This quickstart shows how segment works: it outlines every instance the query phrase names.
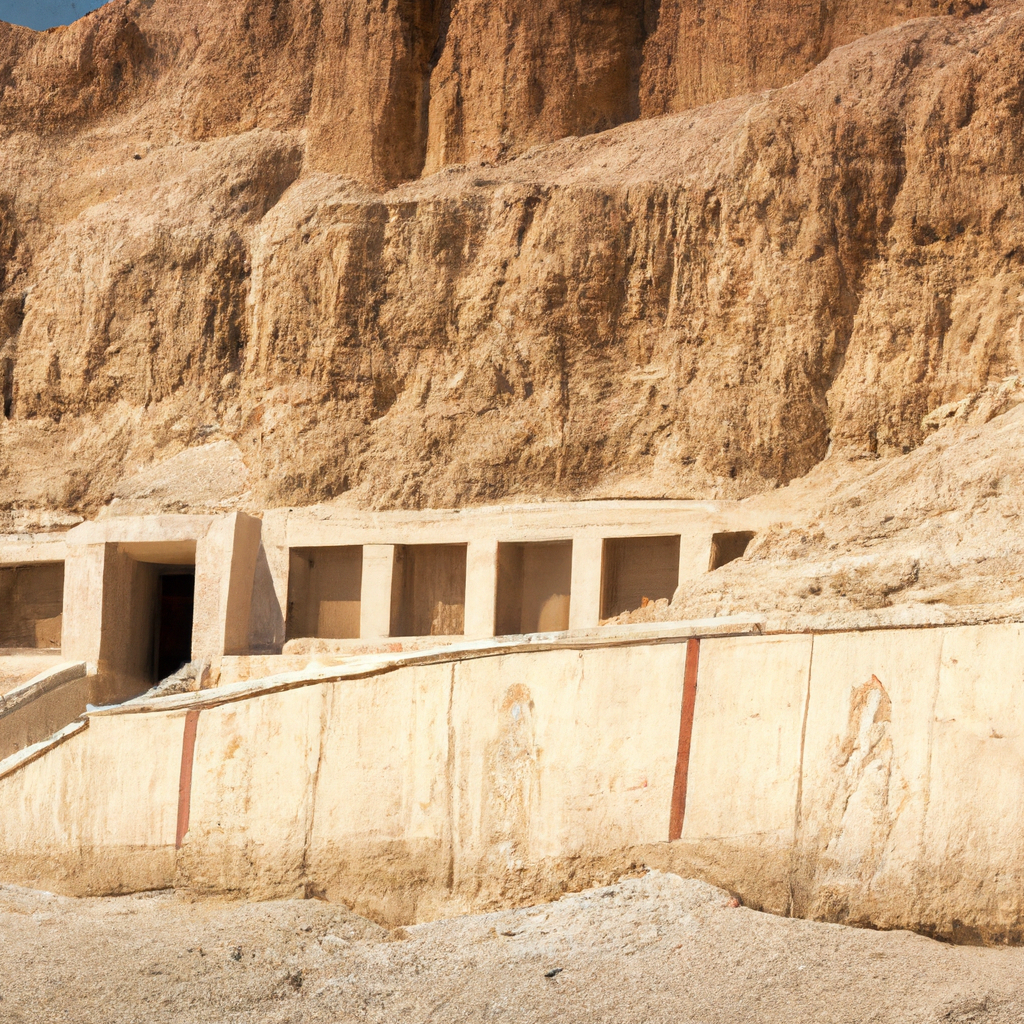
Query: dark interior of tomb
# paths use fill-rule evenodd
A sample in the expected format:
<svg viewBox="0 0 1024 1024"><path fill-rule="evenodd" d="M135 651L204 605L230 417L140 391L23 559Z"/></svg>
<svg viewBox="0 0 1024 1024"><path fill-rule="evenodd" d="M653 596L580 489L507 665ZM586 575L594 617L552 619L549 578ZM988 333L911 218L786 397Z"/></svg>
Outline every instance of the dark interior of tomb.
<svg viewBox="0 0 1024 1024"><path fill-rule="evenodd" d="M709 567L709 571L713 571L743 556L747 548L755 535L753 532L745 531L741 532L727 532L713 534Z"/></svg>
<svg viewBox="0 0 1024 1024"><path fill-rule="evenodd" d="M191 661L195 579L194 572L178 570L159 574L158 580L158 614L155 645L156 679L161 680L174 673Z"/></svg>

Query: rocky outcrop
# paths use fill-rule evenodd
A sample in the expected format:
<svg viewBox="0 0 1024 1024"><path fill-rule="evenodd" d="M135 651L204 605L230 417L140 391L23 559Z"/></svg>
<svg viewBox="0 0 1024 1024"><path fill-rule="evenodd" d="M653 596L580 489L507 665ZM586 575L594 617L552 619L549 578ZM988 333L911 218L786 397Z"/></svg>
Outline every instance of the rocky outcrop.
<svg viewBox="0 0 1024 1024"><path fill-rule="evenodd" d="M409 0L380 4L367 0L242 0L116 0L65 29L40 34L0 23L0 122L5 130L76 131L118 115L136 115L135 128L200 140L251 130L307 129L310 162L318 169L391 184L455 163L515 155L538 143L605 130L627 121L672 112L752 90L789 84L823 59L833 47L910 18L936 14L965 15L985 6L984 0L908 0L894 9L862 0L782 0L767 6L747 0L711 5L668 0L553 0L527 5L504 0Z"/></svg>
<svg viewBox="0 0 1024 1024"><path fill-rule="evenodd" d="M671 604L661 602L618 617L618 622L693 619L722 615L756 613L764 616L769 630L857 629L887 624L911 625L1021 621L1024 611L1024 540L1021 535L1024 485L1024 392L1019 378L1011 378L926 417L924 429L933 431L937 418L945 424L910 454L889 459L829 459L795 484L742 501L740 519L757 532L743 557L682 585Z"/></svg>
<svg viewBox="0 0 1024 1024"><path fill-rule="evenodd" d="M901 455L922 441L924 415L1019 369L1024 262L1020 177L1024 169L1024 7L1014 1L982 14L957 5L831 49L898 16L869 4L799 5L550 4L402 3L368 7L302 0L239 4L130 1L106 7L64 31L0 33L0 239L4 260L0 469L5 505L95 511L148 466L210 442L230 451L223 486L258 507L342 497L370 505L449 506L513 496L600 495L743 496L789 482L833 455ZM936 9L910 4L900 20ZM694 109L691 104L770 87Z"/></svg>

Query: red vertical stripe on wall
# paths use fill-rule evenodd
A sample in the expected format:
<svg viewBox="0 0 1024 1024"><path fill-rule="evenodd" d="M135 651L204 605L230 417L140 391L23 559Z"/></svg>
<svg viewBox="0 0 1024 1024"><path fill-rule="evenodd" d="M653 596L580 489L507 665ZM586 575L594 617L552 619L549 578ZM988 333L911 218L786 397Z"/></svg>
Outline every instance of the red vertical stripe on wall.
<svg viewBox="0 0 1024 1024"><path fill-rule="evenodd" d="M669 828L669 841L681 838L686 804L689 760L695 707L700 642L698 638L688 639L685 665L679 734Z"/></svg>
<svg viewBox="0 0 1024 1024"><path fill-rule="evenodd" d="M194 752L199 714L199 710L188 710L185 716L180 774L176 840L176 849L180 849L189 827Z"/></svg>

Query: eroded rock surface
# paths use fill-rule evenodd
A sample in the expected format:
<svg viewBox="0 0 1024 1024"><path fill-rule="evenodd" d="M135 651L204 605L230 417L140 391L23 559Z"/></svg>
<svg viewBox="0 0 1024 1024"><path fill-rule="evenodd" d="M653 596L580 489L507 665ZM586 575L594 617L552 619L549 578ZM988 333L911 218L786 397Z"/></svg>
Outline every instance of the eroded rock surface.
<svg viewBox="0 0 1024 1024"><path fill-rule="evenodd" d="M656 621L753 612L764 616L769 629L856 628L869 625L1019 621L1024 612L1024 551L1020 528L1024 482L1024 390L1019 379L1011 378L973 394L925 419L922 428L930 436L908 455L887 459L828 460L793 485L740 502L758 531L742 558L681 585L673 600L619 616L617 621Z"/></svg>
<svg viewBox="0 0 1024 1024"><path fill-rule="evenodd" d="M1024 102L1024 6L807 4L596 4L392 4L127 1L49 33L1 29L0 354L5 415L0 434L3 505L91 514L115 498L134 510L275 506L341 498L372 506L453 506L507 498L608 495L741 497L801 478L828 458L902 456L926 437L925 416L1019 370L1024 292ZM144 481L187 448L232 446L220 492L175 499Z"/></svg>

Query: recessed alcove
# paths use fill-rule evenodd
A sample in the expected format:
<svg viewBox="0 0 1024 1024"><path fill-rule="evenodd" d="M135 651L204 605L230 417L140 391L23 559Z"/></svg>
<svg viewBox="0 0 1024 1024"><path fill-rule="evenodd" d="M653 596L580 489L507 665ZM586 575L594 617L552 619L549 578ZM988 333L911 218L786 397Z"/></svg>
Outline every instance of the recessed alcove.
<svg viewBox="0 0 1024 1024"><path fill-rule="evenodd" d="M361 546L291 549L288 585L287 639L306 638L352 639L360 637L360 625L363 552Z"/></svg>
<svg viewBox="0 0 1024 1024"><path fill-rule="evenodd" d="M709 567L709 571L713 571L725 565L742 557L753 538L755 534L749 531L725 532L713 534L712 539Z"/></svg>
<svg viewBox="0 0 1024 1024"><path fill-rule="evenodd" d="M459 635L464 633L467 554L467 544L439 545L396 545L392 579L391 636L406 636Z"/></svg>
<svg viewBox="0 0 1024 1024"><path fill-rule="evenodd" d="M498 544L498 565L496 607L496 635L508 635L568 630L572 571L572 541L504 543Z"/></svg>
<svg viewBox="0 0 1024 1024"><path fill-rule="evenodd" d="M55 562L0 568L0 648L56 649L61 646L63 612L64 562Z"/></svg>
<svg viewBox="0 0 1024 1024"><path fill-rule="evenodd" d="M679 573L680 535L606 539L603 545L601 603L601 619L606 620L622 613L640 608L646 601L651 602L666 598L671 600L678 585Z"/></svg>

